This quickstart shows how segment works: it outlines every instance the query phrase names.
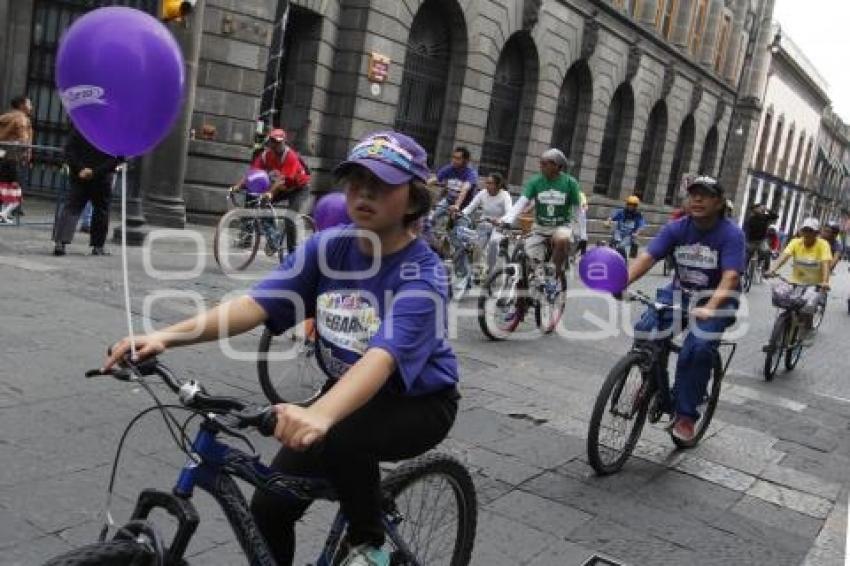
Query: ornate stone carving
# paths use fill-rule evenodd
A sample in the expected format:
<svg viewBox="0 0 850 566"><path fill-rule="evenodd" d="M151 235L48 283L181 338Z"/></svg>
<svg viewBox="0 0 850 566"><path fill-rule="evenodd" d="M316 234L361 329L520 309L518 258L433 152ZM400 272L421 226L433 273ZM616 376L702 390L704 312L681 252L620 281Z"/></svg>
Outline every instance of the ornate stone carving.
<svg viewBox="0 0 850 566"><path fill-rule="evenodd" d="M669 63L665 68L662 83L661 94L661 98L666 98L670 93L675 82L677 72L675 64Z"/></svg>
<svg viewBox="0 0 850 566"><path fill-rule="evenodd" d="M524 0L522 26L524 30L531 30L536 25L539 20L539 15L542 4L542 0Z"/></svg>
<svg viewBox="0 0 850 566"><path fill-rule="evenodd" d="M640 67L643 51L638 43L634 43L630 45L626 71L626 81L631 81L636 75Z"/></svg>
<svg viewBox="0 0 850 566"><path fill-rule="evenodd" d="M597 18L599 12L594 10L590 17L585 18L584 29L583 29L581 49L581 59L589 59L595 51L598 41L600 25Z"/></svg>
<svg viewBox="0 0 850 566"><path fill-rule="evenodd" d="M695 112L702 100L704 92L704 88L700 80L694 83L692 92L691 96L690 107L690 112Z"/></svg>

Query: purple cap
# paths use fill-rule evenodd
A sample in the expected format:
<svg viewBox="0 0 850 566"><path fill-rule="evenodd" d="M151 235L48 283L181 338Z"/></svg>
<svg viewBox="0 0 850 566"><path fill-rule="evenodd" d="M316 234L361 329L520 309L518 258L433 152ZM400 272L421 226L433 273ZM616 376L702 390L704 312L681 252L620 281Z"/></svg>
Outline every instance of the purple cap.
<svg viewBox="0 0 850 566"><path fill-rule="evenodd" d="M359 165L368 169L381 180L390 185L399 185L410 182L414 177L426 182L431 173L427 163L427 153L418 143L408 136L392 131L383 131L370 134L353 148L346 160L335 168L334 173L339 176L349 167L353 165Z"/></svg>

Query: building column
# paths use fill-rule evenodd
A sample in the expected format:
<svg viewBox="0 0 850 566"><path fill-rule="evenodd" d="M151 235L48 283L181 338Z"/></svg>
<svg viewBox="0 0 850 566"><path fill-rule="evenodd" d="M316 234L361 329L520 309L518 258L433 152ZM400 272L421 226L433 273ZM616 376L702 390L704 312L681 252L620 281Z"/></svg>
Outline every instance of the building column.
<svg viewBox="0 0 850 566"><path fill-rule="evenodd" d="M732 83L736 89L739 85L735 84L739 78L736 73L737 69L737 62L739 59L741 46L740 41L741 35L746 33L745 28L749 0L735 0L732 6L732 25L729 36L725 58L724 66L721 70L724 77ZM742 49L746 50L746 44L745 42Z"/></svg>
<svg viewBox="0 0 850 566"><path fill-rule="evenodd" d="M773 204L776 191L776 185L772 183L769 186L767 200L765 204L765 208L772 209Z"/></svg>
<svg viewBox="0 0 850 566"><path fill-rule="evenodd" d="M706 25L703 37L699 60L703 66L712 67L719 37L721 16L724 6L723 0L711 0L708 11Z"/></svg>
<svg viewBox="0 0 850 566"><path fill-rule="evenodd" d="M788 213L784 223L783 224L782 229L787 232L789 228L792 224L794 208L798 201L799 191L795 189L792 189L789 201L787 207L789 212Z"/></svg>
<svg viewBox="0 0 850 566"><path fill-rule="evenodd" d="M183 196L183 183L187 169L191 122L195 101L198 67L204 20L204 8L207 2L199 2L193 12L187 19L187 25L175 23L169 24L170 30L174 35L184 55L186 89L182 110L172 130L162 143L147 157L142 177L145 198L144 207L145 218L151 224L175 228L184 228L186 221L186 208Z"/></svg>
<svg viewBox="0 0 850 566"><path fill-rule="evenodd" d="M658 4L658 0L643 0L640 5L640 11L637 15L640 23L653 27L655 26Z"/></svg>
<svg viewBox="0 0 850 566"><path fill-rule="evenodd" d="M687 51L690 37L691 26L693 22L694 0L679 0L679 3L671 35L671 42Z"/></svg>
<svg viewBox="0 0 850 566"><path fill-rule="evenodd" d="M807 193L801 193L800 200L796 216L793 223L789 227L793 229L797 227L805 214L805 210L807 205Z"/></svg>

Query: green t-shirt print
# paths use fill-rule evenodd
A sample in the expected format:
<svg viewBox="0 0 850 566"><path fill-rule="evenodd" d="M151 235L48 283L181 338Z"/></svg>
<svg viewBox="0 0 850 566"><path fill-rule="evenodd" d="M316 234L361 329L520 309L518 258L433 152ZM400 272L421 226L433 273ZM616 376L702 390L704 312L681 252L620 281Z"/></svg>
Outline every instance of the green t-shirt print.
<svg viewBox="0 0 850 566"><path fill-rule="evenodd" d="M580 192L578 183L572 176L562 172L555 180L549 180L541 174L537 174L526 183L522 194L528 199L535 201L535 224L544 227L551 227L564 226L571 221L573 208L580 206Z"/></svg>

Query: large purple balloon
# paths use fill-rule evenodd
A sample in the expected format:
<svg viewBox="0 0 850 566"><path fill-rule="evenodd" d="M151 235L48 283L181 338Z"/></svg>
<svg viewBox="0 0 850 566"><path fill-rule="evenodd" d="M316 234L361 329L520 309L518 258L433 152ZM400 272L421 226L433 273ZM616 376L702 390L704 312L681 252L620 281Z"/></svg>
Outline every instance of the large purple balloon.
<svg viewBox="0 0 850 566"><path fill-rule="evenodd" d="M145 153L157 145L169 132L180 111L184 95L185 77L182 53L176 41L167 28L147 13L127 7L105 7L90 12L77 20L62 36L56 60L56 80L62 101L73 123L86 139L105 153L118 157L131 157Z"/></svg>
<svg viewBox="0 0 850 566"><path fill-rule="evenodd" d="M620 293L626 288L628 281L628 268L625 260L617 251L609 247L601 246L592 249L581 258L579 265L579 275L586 286L594 290L611 293Z"/></svg>
<svg viewBox="0 0 850 566"><path fill-rule="evenodd" d="M314 218L316 229L320 231L338 225L352 223L348 214L345 195L341 193L331 193L321 198L317 203L314 209Z"/></svg>
<svg viewBox="0 0 850 566"><path fill-rule="evenodd" d="M250 169L244 177L244 184L247 190L247 192L253 195L260 195L266 192L271 185L271 180L267 171L260 169Z"/></svg>

